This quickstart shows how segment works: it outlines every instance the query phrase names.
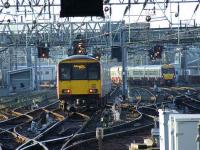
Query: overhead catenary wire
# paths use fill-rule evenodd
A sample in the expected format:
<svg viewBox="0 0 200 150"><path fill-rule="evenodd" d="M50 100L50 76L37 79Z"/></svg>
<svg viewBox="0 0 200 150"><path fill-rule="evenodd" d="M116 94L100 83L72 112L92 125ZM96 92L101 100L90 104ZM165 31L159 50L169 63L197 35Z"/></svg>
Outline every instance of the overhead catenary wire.
<svg viewBox="0 0 200 150"><path fill-rule="evenodd" d="M197 11L199 7L199 5L200 1L196 6L190 19L187 24L188 27L190 23L193 18L196 14Z"/></svg>
<svg viewBox="0 0 200 150"><path fill-rule="evenodd" d="M110 31L109 35L110 34L114 34L114 32L118 32L119 31L121 27L119 26L121 26L119 22L119 25L117 29ZM99 35L93 37L91 37L88 39L100 37L105 35L103 34ZM136 22L137 24L139 21L140 16L142 16L142 15L142 10ZM128 8L129 7L131 7L129 5L131 5L130 2L130 0L128 2ZM161 21L159 20L153 20L150 22ZM149 2L146 0L145 0L146 4L144 5L147 5L147 1L149 3L151 2ZM166 20L168 20L170 22L167 17L166 16ZM157 0L156 3L160 4ZM31 4L30 7L33 7ZM51 2L53 3L54 1L54 0ZM165 14L164 11L163 14ZM34 12L33 14L35 14ZM29 1L30 3L30 0ZM124 16L123 17L124 19Z"/></svg>

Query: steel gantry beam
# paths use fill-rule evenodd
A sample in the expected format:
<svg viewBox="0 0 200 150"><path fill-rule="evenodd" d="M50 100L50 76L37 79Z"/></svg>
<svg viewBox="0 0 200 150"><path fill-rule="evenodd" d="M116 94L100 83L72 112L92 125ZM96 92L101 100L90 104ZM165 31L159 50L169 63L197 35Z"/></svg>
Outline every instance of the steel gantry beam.
<svg viewBox="0 0 200 150"><path fill-rule="evenodd" d="M87 45L106 45L108 42L108 37L111 33L108 27L110 23L112 27L115 27L115 30L112 31L112 36L117 36L115 34L119 33L120 26L120 22L111 22L102 21L100 22L95 21L91 22L68 22L62 23L64 22L50 23L38 23L34 24L30 23L18 23L17 26L18 29L16 29L16 25L12 23L0 24L0 35L0 39L2 39L0 45L1 47L5 46L9 44L18 45L33 45L38 41L51 43L51 46L56 46L60 45L65 46L70 46L72 42L77 36L78 35L82 35L87 42Z"/></svg>
<svg viewBox="0 0 200 150"><path fill-rule="evenodd" d="M124 38L124 43L130 47L138 47L144 48L149 47L158 42L165 43L176 43L179 36L180 44L185 43L189 43L199 42L200 34L199 27L195 26L191 28L187 27L180 27L180 29L171 27L164 29L141 28L139 23L138 25L140 28L134 27L134 24L124 24L123 21L112 21L106 18L96 18L94 22L94 17L89 19L89 21L82 17L82 21L75 21L74 18L60 18L59 13L60 1L54 0L0 0L0 57L6 56L4 50L9 50L15 47L15 50L20 52L10 53L11 58L22 54L26 55L28 47L36 47L38 42L49 42L52 49L49 51L56 55L57 48L53 47L60 46L67 49L70 48L73 41L77 36L81 35L86 41L88 48L101 47L119 46L121 39L120 35L121 29L127 28ZM158 0L153 0L149 1L145 0L104 0L104 6L125 5L141 5L143 9L148 5L160 4L167 5L168 1ZM172 0L168 3L199 3L199 0ZM127 52L132 53L133 48L129 48ZM126 26L125 28L122 24Z"/></svg>

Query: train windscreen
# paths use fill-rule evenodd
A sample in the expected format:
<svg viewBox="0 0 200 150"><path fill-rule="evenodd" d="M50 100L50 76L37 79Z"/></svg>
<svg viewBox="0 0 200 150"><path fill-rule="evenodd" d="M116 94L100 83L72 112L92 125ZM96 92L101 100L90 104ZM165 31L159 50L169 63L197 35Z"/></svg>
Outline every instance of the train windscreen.
<svg viewBox="0 0 200 150"><path fill-rule="evenodd" d="M72 64L72 78L70 79L75 80L83 80L87 79L87 69L86 64Z"/></svg>
<svg viewBox="0 0 200 150"><path fill-rule="evenodd" d="M88 79L91 80L96 80L100 79L100 67L99 63L91 63L93 64L88 64Z"/></svg>
<svg viewBox="0 0 200 150"><path fill-rule="evenodd" d="M59 67L59 79L62 80L70 80L71 78L70 71L71 73L71 65L69 64L60 64Z"/></svg>
<svg viewBox="0 0 200 150"><path fill-rule="evenodd" d="M100 65L99 63L83 64L69 64L65 63L67 64L60 64L59 74L60 80L99 80L100 78Z"/></svg>
<svg viewBox="0 0 200 150"><path fill-rule="evenodd" d="M166 69L162 68L162 73L167 74L174 74L175 73L175 69L173 68L168 68Z"/></svg>

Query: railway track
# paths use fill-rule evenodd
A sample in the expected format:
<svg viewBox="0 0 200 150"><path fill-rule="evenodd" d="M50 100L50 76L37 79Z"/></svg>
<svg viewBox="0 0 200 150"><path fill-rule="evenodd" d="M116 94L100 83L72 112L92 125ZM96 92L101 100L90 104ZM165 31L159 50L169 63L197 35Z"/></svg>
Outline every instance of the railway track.
<svg viewBox="0 0 200 150"><path fill-rule="evenodd" d="M40 142L33 140L35 139L30 139L32 140L29 140L25 143L16 148L16 150L48 150L48 149L45 145Z"/></svg>
<svg viewBox="0 0 200 150"><path fill-rule="evenodd" d="M36 109L45 108L47 110L52 111L53 109L57 109L58 107L58 99L57 101L54 97L53 99L46 99L48 100L44 102L44 101L41 102L36 105L31 104L29 105L18 107L12 110L11 112L17 116L24 114L26 114Z"/></svg>
<svg viewBox="0 0 200 150"><path fill-rule="evenodd" d="M38 105L40 107L47 105L49 103L50 103L55 100L55 92L52 92L48 93L48 91L42 91L40 92L34 92L22 93L18 95L8 96L10 97L4 97L0 98L0 113L8 117L8 118L12 118L21 115L18 113L13 113L14 111L18 112L17 111L21 112L21 114L23 114L29 111L30 111L31 107L34 103ZM27 110L26 112L24 111Z"/></svg>
<svg viewBox="0 0 200 150"><path fill-rule="evenodd" d="M72 135L76 133L84 124L89 118L88 116L78 113L72 113L69 117L64 120L60 122L59 122L50 128L46 131L39 135L35 138L38 141L46 141L59 138L66 136L67 137Z"/></svg>
<svg viewBox="0 0 200 150"><path fill-rule="evenodd" d="M101 121L103 109L97 111L95 110L83 110L79 113L65 113L60 110L57 101L56 103L46 106L40 106L42 107L32 111L29 111L30 107L26 108L26 107L15 109L14 111L19 113L17 118L21 117L21 119L9 121L9 118L7 124L5 122L7 121L0 122L0 128L4 126L7 128L2 128L2 138L6 139L6 136L4 132L10 132L10 141L13 141L14 149L17 148L17 150L26 149L49 149L54 150L61 149L65 150L72 149L96 149L98 146L98 142L96 138L96 127L101 126ZM118 140L122 147L121 149L127 149L127 144L130 144L130 142L126 143L124 139L138 139L138 138L142 140L142 136L147 136L150 134L150 130L155 124L155 120L158 116L158 108L161 108L161 104L166 103L166 104L174 102L173 100L181 96L187 97L181 104L194 106L193 105L200 106L199 96L197 90L190 90L189 94L187 89L182 90L176 89L165 89L160 91L159 93L149 88L132 88L132 97L134 97L135 103L121 104L128 107L122 107L122 111L121 116L123 116L120 121L115 121L111 119L107 127L104 127L104 141L103 145L105 149L111 148L107 145L114 145L113 141ZM46 118L47 112L53 121L50 125L38 132L31 134L29 133L31 126L32 120L34 120L38 123L41 118ZM114 98L120 94L120 88L113 93ZM106 110L111 110L110 105L106 106ZM22 117L29 116L29 121ZM167 98L165 100L164 96L165 94ZM19 143L16 141L20 141ZM91 147L87 146L90 145Z"/></svg>
<svg viewBox="0 0 200 150"><path fill-rule="evenodd" d="M31 135L27 136L27 133L28 135L27 129L30 125L31 122L35 119L35 120L39 120L42 114L49 112L49 111L42 109L44 108L38 108L40 109L33 110L24 114L18 112L18 117L11 118L7 120L0 122L0 130L5 131L0 135L1 139L7 139L7 135L8 133L14 136L9 136L9 141L13 141L9 143L16 147L12 149L14 149L19 145L17 144L14 143L18 143L19 143L20 140L20 146L23 142L26 142L30 136ZM51 116L55 116L54 118L58 118L59 121L59 116L54 115L56 114L54 113L53 113L49 115ZM8 145L4 144L5 149L7 148L9 149L9 145L8 147L6 146ZM19 132L20 128L21 129L22 132ZM51 104L49 105L55 105L53 104L55 103ZM3 134L3 133L7 133L7 134ZM1 145L1 140L0 143ZM49 106L48 104L47 106ZM45 116L44 114L43 116ZM14 132L11 132L12 131Z"/></svg>
<svg viewBox="0 0 200 150"><path fill-rule="evenodd" d="M66 124L62 124L65 126L63 126L59 124L58 123L59 127L57 131L55 135L54 133L54 139L50 139L48 138L50 137L46 135L42 137L39 137L38 141L39 140L45 140L41 138L47 137L48 139L49 140L46 140L41 142L46 144L45 145L49 148L54 150L59 149L63 148L62 147L66 142L71 140L75 136L80 133L85 129L87 128L89 130L96 129L96 126L93 128L95 123L95 126L96 124L96 120L93 118L96 118L97 114L97 111L95 114L95 110L88 110L83 112L85 113L83 114L75 114L80 116L74 120L74 117L75 116L71 116L72 118L70 118L70 117L66 119L67 121L66 120L67 126ZM58 135L59 132L59 137ZM78 118L78 122L77 120ZM93 125L91 125L92 123Z"/></svg>
<svg viewBox="0 0 200 150"><path fill-rule="evenodd" d="M98 122L100 121L101 111L96 113L92 112L95 110L91 110L89 111L85 111L83 116L83 114L72 113L69 117L62 121L57 123L47 130L36 137L35 140L39 141L45 145L50 149L60 149L66 141L69 141L79 134L85 130L84 133L86 130L91 131L95 131L97 123ZM93 113L93 117L92 115Z"/></svg>
<svg viewBox="0 0 200 150"><path fill-rule="evenodd" d="M143 105L147 105L151 106L152 104L152 106L156 104L158 100L157 97L157 96L152 90L148 88L149 89L142 87L133 87L135 88L131 88L130 90L132 94L131 95L132 102L134 102L136 106Z"/></svg>
<svg viewBox="0 0 200 150"><path fill-rule="evenodd" d="M58 117L53 113L48 111L46 111L42 109L42 111L36 115L35 115L33 120L29 122L23 124L14 128L14 132L18 134L19 135L23 136L30 139L34 138L42 132L46 130L52 126L54 124L59 121L60 121Z"/></svg>
<svg viewBox="0 0 200 150"><path fill-rule="evenodd" d="M0 114L0 122L7 120L8 118L6 115Z"/></svg>
<svg viewBox="0 0 200 150"><path fill-rule="evenodd" d="M66 141L68 139L74 135L80 132L80 131L86 124L86 123L90 118L88 115L91 114L92 114L92 112L84 110L82 113L78 113L74 112L69 113L68 117L61 121L56 123L43 132L38 135L38 136L33 139L41 143L50 149L58 149L62 147L62 143L63 145ZM34 149L35 145L33 144L32 143L33 147L30 145L30 142L28 142L22 146L25 147L28 145L29 145L29 148ZM85 115L86 113L87 115ZM50 144L50 148L49 146Z"/></svg>
<svg viewBox="0 0 200 150"><path fill-rule="evenodd" d="M20 139L23 139L16 134L12 132L6 130L0 129L0 148L4 150L5 148L5 150L9 150L14 149L19 146L24 142Z"/></svg>
<svg viewBox="0 0 200 150"><path fill-rule="evenodd" d="M10 130L16 127L17 126L30 121L34 118L28 115L24 115L26 114L22 115L18 117L12 118L2 122L0 122L0 129L9 130Z"/></svg>
<svg viewBox="0 0 200 150"><path fill-rule="evenodd" d="M137 118L129 122L124 123L114 126L108 128L104 128L104 141L110 139L112 139L119 136L125 135L129 135L132 133L140 132L138 131L143 129L152 127L154 124L152 118L149 117L141 114ZM93 142L94 142L94 147L91 147L96 149L97 147L95 144L96 142L97 144L96 133L95 131L92 132L90 132L78 134L72 139L66 143L65 144L65 145L61 148L65 150L74 149L80 149L80 148L84 149L83 145L84 146L88 145L89 142L91 146L92 141ZM88 147L87 148L88 150Z"/></svg>

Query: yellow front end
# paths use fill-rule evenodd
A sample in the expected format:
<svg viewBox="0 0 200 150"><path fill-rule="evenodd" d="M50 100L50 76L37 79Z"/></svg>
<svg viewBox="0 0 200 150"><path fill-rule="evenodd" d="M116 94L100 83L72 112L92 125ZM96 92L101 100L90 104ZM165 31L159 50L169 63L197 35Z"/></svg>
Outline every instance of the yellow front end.
<svg viewBox="0 0 200 150"><path fill-rule="evenodd" d="M102 90L102 86L100 72L101 72L100 65L101 65L99 61L91 57L82 55L79 55L75 56L71 56L64 60L60 61L58 65L57 84L57 93L59 100L64 101L68 104L72 104L76 103L78 105L85 104L90 105L90 103L99 103L99 100L101 100Z"/></svg>
<svg viewBox="0 0 200 150"><path fill-rule="evenodd" d="M162 66L162 76L165 83L166 84L170 85L169 84L171 85L174 84L175 80L175 69L173 65L169 64L166 64Z"/></svg>
<svg viewBox="0 0 200 150"><path fill-rule="evenodd" d="M97 96L101 95L101 81L99 80L70 80L68 81L59 81L59 88L58 86L59 92L59 94L62 98L64 95L64 97L68 96L67 97L72 95L75 96L93 95L99 95Z"/></svg>
<svg viewBox="0 0 200 150"><path fill-rule="evenodd" d="M174 78L174 73L163 73L163 79L166 80L173 80Z"/></svg>

